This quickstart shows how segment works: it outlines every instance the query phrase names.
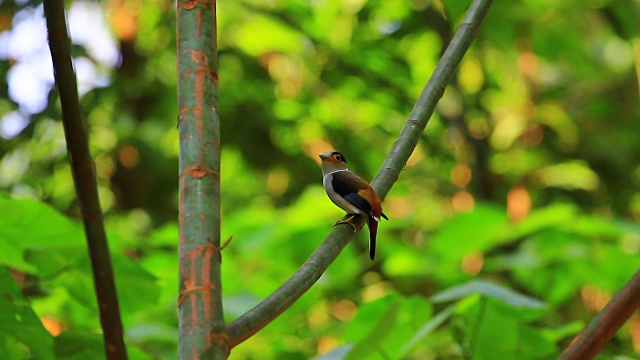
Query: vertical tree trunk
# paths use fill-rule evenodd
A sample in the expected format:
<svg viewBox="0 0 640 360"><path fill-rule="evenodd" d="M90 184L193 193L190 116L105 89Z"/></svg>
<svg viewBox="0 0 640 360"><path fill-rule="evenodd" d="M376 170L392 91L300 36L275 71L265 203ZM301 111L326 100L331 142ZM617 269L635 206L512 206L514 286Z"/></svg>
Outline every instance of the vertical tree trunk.
<svg viewBox="0 0 640 360"><path fill-rule="evenodd" d="M222 310L220 270L220 130L218 112L216 6L215 1L188 0L178 2L177 17L178 96L180 153L180 197L179 201L180 253L179 338L179 359L224 359L228 354L228 336Z"/></svg>

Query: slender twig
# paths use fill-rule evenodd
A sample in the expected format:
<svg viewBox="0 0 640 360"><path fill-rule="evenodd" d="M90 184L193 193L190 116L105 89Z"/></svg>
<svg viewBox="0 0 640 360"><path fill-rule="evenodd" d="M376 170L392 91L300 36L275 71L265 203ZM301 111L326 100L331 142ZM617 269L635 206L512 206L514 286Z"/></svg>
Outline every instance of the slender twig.
<svg viewBox="0 0 640 360"><path fill-rule="evenodd" d="M491 4L491 0L474 0L463 21L423 91L408 120L372 183L372 184L382 199L387 195L415 147L433 112L438 101L444 93L445 88L462 58L472 42L480 24ZM337 226L299 270L271 295L239 318L229 324L230 346L234 346L245 340L265 326L290 306L315 283L354 235L349 226ZM361 229L365 219L359 219L358 225Z"/></svg>
<svg viewBox="0 0 640 360"><path fill-rule="evenodd" d="M220 234L220 127L218 112L218 74L216 15L216 5L214 0L184 0L177 3L178 106L179 110L180 174L179 222L180 232L180 275L178 307L179 311L179 359L224 359L228 354L228 337L222 309Z"/></svg>
<svg viewBox="0 0 640 360"><path fill-rule="evenodd" d="M618 330L640 306L640 270L638 270L629 281L609 302L604 308L579 335L575 338L562 354L560 360L584 360L593 359L602 349Z"/></svg>
<svg viewBox="0 0 640 360"><path fill-rule="evenodd" d="M101 322L107 359L126 359L127 355L123 337L123 332L112 267L98 196L94 162L89 151L88 138L84 124L77 89L77 83L71 60L71 43L68 35L63 0L45 0L44 9L49 36L49 45L52 57L55 79L60 96L63 124L66 140L68 154L84 224Z"/></svg>

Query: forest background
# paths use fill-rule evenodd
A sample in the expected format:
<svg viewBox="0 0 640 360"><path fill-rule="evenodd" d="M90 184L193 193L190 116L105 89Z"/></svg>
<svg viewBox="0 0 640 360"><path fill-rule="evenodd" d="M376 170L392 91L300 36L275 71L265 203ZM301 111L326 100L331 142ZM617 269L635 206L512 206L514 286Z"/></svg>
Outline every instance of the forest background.
<svg viewBox="0 0 640 360"><path fill-rule="evenodd" d="M338 357L349 351L374 359L401 358L547 359L555 357L639 267L640 239L640 112L638 86L640 79L640 1L561 1L495 2L417 147L383 205L391 221L381 223L377 261L368 260L366 235L355 237L319 282L281 317L231 352L234 359ZM337 148L347 157L351 169L370 180L386 155L467 8L469 1L323 1L219 1L220 112L222 129L222 238L234 237L223 253L223 284L225 317L234 319L276 289L308 257L343 213L325 197L317 153ZM177 342L178 242L178 158L174 3L159 1L69 1L68 15L78 76L114 264L127 341L131 358L175 359ZM0 352L18 360L27 354L64 359L102 358L102 344L88 261L68 162L41 7L38 1L0 2L0 234L0 286L6 294L25 294L24 315L0 322ZM640 350L640 319L636 314L605 349L602 358L636 358Z"/></svg>

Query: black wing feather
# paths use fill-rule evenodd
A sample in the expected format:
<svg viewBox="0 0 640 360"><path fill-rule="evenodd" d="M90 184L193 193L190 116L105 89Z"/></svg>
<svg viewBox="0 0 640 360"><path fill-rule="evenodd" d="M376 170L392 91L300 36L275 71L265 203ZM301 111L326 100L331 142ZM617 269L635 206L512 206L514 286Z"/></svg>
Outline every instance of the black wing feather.
<svg viewBox="0 0 640 360"><path fill-rule="evenodd" d="M372 208L368 201L367 201L357 193L363 188L357 186L357 182L352 181L351 177L356 177L358 176L348 171L342 171L333 173L332 182L332 186L334 191L351 203L368 214L371 212Z"/></svg>
<svg viewBox="0 0 640 360"><path fill-rule="evenodd" d="M343 197L351 203L369 215L372 209L371 205L366 200L356 193L350 193Z"/></svg>

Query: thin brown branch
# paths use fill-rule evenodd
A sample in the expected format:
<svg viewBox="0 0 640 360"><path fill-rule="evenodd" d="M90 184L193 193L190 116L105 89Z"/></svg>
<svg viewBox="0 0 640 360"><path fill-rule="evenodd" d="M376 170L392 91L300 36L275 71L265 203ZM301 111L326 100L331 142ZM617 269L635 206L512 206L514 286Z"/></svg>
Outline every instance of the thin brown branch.
<svg viewBox="0 0 640 360"><path fill-rule="evenodd" d="M593 359L636 310L640 305L640 270L638 270L629 281L609 302L604 308L579 335L575 338L562 354L560 360L586 360Z"/></svg>
<svg viewBox="0 0 640 360"><path fill-rule="evenodd" d="M392 187L416 146L420 137L455 70L474 39L479 27L491 4L491 0L474 0L460 26L427 84L399 136L372 183L381 198L385 197ZM271 295L239 318L229 324L230 346L236 346L264 327L290 306L312 286L320 277L354 235L349 226L337 226L299 270ZM361 230L365 220L360 217L358 224Z"/></svg>
<svg viewBox="0 0 640 360"><path fill-rule="evenodd" d="M61 102L63 124L66 140L68 154L84 224L101 322L106 355L107 359L128 359L123 338L123 331L112 267L98 194L94 163L89 150L88 140L78 96L76 76L73 69L71 55L71 44L67 31L63 0L48 0L43 2L49 37L49 45L53 62L55 79Z"/></svg>

